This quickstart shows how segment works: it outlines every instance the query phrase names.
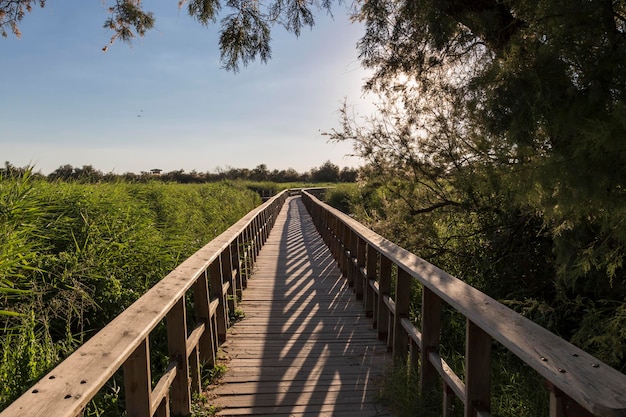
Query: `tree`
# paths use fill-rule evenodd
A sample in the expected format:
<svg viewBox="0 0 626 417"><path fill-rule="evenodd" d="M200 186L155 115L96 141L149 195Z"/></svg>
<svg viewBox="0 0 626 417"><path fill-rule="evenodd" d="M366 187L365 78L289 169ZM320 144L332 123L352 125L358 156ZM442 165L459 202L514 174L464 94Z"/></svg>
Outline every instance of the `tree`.
<svg viewBox="0 0 626 417"><path fill-rule="evenodd" d="M334 164L330 161L327 161L319 167L311 170L311 180L315 182L339 182L339 177L340 171L338 166Z"/></svg>
<svg viewBox="0 0 626 417"><path fill-rule="evenodd" d="M82 168L74 168L74 172L73 177L77 180L83 182L98 182L103 178L104 174L100 171L96 169L91 165L83 165Z"/></svg>
<svg viewBox="0 0 626 417"><path fill-rule="evenodd" d="M259 164L258 166L253 169L249 178L255 181L268 181L270 173L268 169L266 164Z"/></svg>
<svg viewBox="0 0 626 417"><path fill-rule="evenodd" d="M66 164L61 166L52 172L48 175L48 179L53 180L69 181L69 180L73 179L74 172L74 168L71 164Z"/></svg>
<svg viewBox="0 0 626 417"><path fill-rule="evenodd" d="M393 106L400 106L403 114L395 126L400 129L391 146L390 139L377 139L376 148L360 148L361 153L375 152L378 159L390 158L392 149L404 151L395 155L395 162L418 160L420 169L429 164L445 173L454 165L461 167L479 163L514 170L510 186L519 202L540 210L556 238L561 237L578 227L592 228L626 243L625 214L622 208L626 183L625 107L626 81L626 1L533 1L459 0L447 1L365 1L357 17L365 22L367 32L359 44L363 62L377 71L367 87L382 93ZM626 247L612 239L608 247L589 241L579 241L575 258L556 248L571 274L586 275L592 270L603 269L614 284L615 266L621 266ZM435 177L440 173L423 171L423 175ZM610 209L611 216L601 215Z"/></svg>
<svg viewBox="0 0 626 417"><path fill-rule="evenodd" d="M24 167L18 167L12 164L8 161L5 161L3 168L0 168L0 180L4 178L18 178L24 176L28 173L28 177L33 176L32 167L28 166Z"/></svg>
<svg viewBox="0 0 626 417"><path fill-rule="evenodd" d="M289 168L285 170L274 170L272 173L272 181L281 183L288 182L296 182L301 180L301 176L294 168Z"/></svg>
<svg viewBox="0 0 626 417"><path fill-rule="evenodd" d="M354 168L344 167L339 174L339 181L342 182L357 182L358 170Z"/></svg>
<svg viewBox="0 0 626 417"><path fill-rule="evenodd" d="M237 71L241 63L245 65L257 58L264 62L271 57L271 29L277 25L298 36L304 26L312 27L315 22L313 10L325 10L330 12L331 0L276 0L265 2L236 0L232 1L208 0L178 0L178 8L186 7L188 14L201 24L206 26L215 22L223 11L220 23L220 37L219 42L222 62L227 69ZM153 28L156 19L153 13L144 9L141 0L103 0L110 16L105 20L104 27L113 32L110 42L112 45L117 39L128 43L138 36L144 36L147 31ZM44 7L47 0L0 0L0 33L6 38L8 28L15 36L20 37L19 23L34 6ZM102 50L107 51L107 45Z"/></svg>
<svg viewBox="0 0 626 417"><path fill-rule="evenodd" d="M426 249L430 255L444 257L455 263L461 250L474 246L476 276L488 270L493 253L503 255L514 268L500 268L491 276L528 279L530 273L540 280L536 288L544 288L543 295L570 307L567 332L589 348L613 355L611 363L625 365L626 351L609 346L621 336L583 340L590 328L605 335L624 323L621 313L589 316L581 311L610 311L598 303L620 305L626 297L626 271L623 266L626 253L626 105L626 2L622 0L512 0L508 1L490 0L366 0L354 16L365 24L366 32L359 44L361 61L375 72L365 86L382 97L377 117L358 124L344 112L343 129L333 133L332 139L353 141L356 154L369 161L369 181L384 186L387 206L380 222L396 215L397 224L420 224L419 234L430 236L413 243ZM573 329L572 322L596 323ZM515 252L520 260L526 257L530 266L514 260ZM548 267L537 277L536 265ZM471 271L469 262L462 271Z"/></svg>

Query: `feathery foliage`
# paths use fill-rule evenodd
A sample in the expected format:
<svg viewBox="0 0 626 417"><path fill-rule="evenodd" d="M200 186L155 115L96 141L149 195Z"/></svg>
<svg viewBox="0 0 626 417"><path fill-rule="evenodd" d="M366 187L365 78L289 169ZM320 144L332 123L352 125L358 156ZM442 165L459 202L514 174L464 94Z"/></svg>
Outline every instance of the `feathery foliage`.
<svg viewBox="0 0 626 417"><path fill-rule="evenodd" d="M178 0L178 8L185 8L190 16L206 27L220 18L220 30L219 46L223 65L227 69L237 72L242 64L245 65L257 58L264 62L271 58L271 31L273 27L279 26L298 37L304 27L311 27L315 24L314 11L324 10L330 14L331 0L274 0L268 1L230 0L226 1L214 0ZM141 0L102 0L109 14L102 26L112 32L109 45L104 46L103 51L107 50L117 39L130 44L136 37L141 37L154 27L156 20L154 13L145 10ZM17 37L22 36L18 26L27 13L32 11L34 5L45 7L45 0L0 0L0 33L4 37L8 37L7 28Z"/></svg>
<svg viewBox="0 0 626 417"><path fill-rule="evenodd" d="M369 119L357 120L342 109L342 129L331 133L332 140L353 142L355 153L369 162L361 174L363 189L377 201L359 211L370 214L369 221L378 232L497 298L510 303L536 321L622 370L626 370L626 338L616 328L624 321L621 307L626 300L626 213L624 207L626 180L626 70L626 4L623 0L601 1L455 0L440 2L425 0L369 0L358 4L353 16L367 28L359 45L362 62L375 73L365 86L380 97L378 113Z"/></svg>

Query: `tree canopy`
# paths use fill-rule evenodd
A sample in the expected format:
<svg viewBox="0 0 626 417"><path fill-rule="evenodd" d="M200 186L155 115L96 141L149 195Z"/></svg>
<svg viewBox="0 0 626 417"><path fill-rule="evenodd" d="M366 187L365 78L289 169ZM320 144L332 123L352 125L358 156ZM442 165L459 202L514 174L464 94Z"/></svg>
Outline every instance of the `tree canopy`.
<svg viewBox="0 0 626 417"><path fill-rule="evenodd" d="M381 112L382 118L366 132L355 133L349 129L336 139L357 138L357 152L371 159L377 167L395 168L394 173L411 171L415 182L434 184L429 201L417 210L444 205L474 204L479 182L473 175L486 176L492 174L489 192L515 201L517 205L540 215L556 237L586 234L576 248L563 248L558 254L566 268L580 276L602 269L612 282L625 252L626 237L624 204L626 179L626 1L587 0L571 1L549 0L539 1L455 0L443 2L374 0L364 2L357 16L366 24L366 32L360 44L362 62L377 71L367 86L383 96L387 105ZM442 182L450 182L453 174L458 189L466 190L463 196L454 195Z"/></svg>
<svg viewBox="0 0 626 417"><path fill-rule="evenodd" d="M219 42L222 62L226 69L237 71L241 64L245 65L257 58L266 62L271 56L271 28L278 25L297 36L303 27L312 27L315 23L314 12L325 10L330 13L332 0L275 0L267 2L240 0L178 0L178 8L186 8L189 15L201 24L207 26L220 20L220 37ZM112 31L111 45L118 39L124 42L130 42L138 36L144 36L147 31L153 28L156 18L154 13L144 8L141 0L102 0L109 15L104 22L104 27ZM0 0L0 32L3 37L9 36L7 30L20 37L19 23L35 6L44 7L47 0ZM108 50L108 45L102 49Z"/></svg>
<svg viewBox="0 0 626 417"><path fill-rule="evenodd" d="M626 295L626 204L626 2L622 0L447 0L372 0L361 2L354 15L367 28L359 44L361 62L376 72L365 86L380 96L379 114L362 122L343 110L343 129L333 132L332 139L353 141L356 154L368 160L370 185L383 185L369 213L402 241L462 277L474 277L476 284L504 299L518 292L564 306L557 330L601 354L616 366L626 366L625 335L614 330L626 326L622 308Z"/></svg>

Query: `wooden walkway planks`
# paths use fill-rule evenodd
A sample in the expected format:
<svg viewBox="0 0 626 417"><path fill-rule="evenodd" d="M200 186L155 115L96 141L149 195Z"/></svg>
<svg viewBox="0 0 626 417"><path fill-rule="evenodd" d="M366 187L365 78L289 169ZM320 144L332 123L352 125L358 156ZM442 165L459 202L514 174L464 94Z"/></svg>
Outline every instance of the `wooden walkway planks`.
<svg viewBox="0 0 626 417"><path fill-rule="evenodd" d="M249 282L239 306L245 313L245 318L233 326L227 340L222 346L222 357L228 368L222 383L211 391L211 404L221 408L220 415L325 416L390 416L374 400L385 364L391 360L385 344L377 340L376 331L371 328L371 320L365 317L362 305L355 298L315 228L299 197L295 197L286 202L268 240L259 254L253 278Z"/></svg>

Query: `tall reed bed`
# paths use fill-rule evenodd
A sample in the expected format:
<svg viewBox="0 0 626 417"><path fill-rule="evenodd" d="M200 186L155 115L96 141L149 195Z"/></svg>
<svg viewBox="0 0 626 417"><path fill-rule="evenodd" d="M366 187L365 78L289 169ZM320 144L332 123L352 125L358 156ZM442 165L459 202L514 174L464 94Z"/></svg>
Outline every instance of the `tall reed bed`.
<svg viewBox="0 0 626 417"><path fill-rule="evenodd" d="M27 173L18 177L0 178L0 356L0 411L53 366L106 324L182 261L260 203L259 195L245 188L223 183L204 184L122 183L84 184L35 180Z"/></svg>

